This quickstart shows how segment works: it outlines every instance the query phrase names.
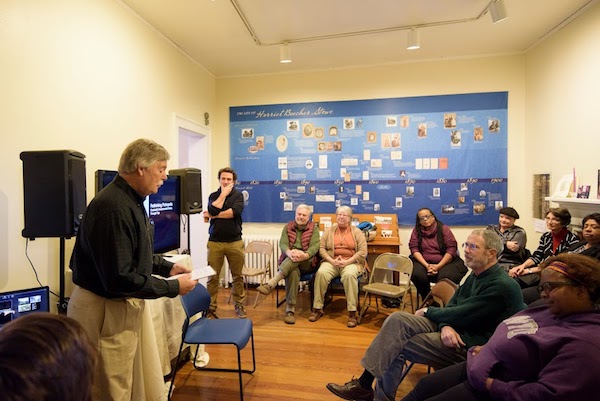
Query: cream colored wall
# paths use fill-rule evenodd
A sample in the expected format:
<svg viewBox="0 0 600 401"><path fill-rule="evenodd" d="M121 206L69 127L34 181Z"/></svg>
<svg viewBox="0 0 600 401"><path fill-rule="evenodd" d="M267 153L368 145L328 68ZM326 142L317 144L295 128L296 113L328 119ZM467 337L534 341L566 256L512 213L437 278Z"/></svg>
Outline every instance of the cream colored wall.
<svg viewBox="0 0 600 401"><path fill-rule="evenodd" d="M528 151L524 172L527 189L531 187L532 175L538 173L550 173L553 187L562 176L568 174L575 168L580 184L591 184L590 198L596 198L599 166L600 133L597 123L600 116L600 54L599 50L600 36L600 4L598 4L526 55L526 85L527 99L525 112L527 117L526 122L525 146ZM533 231L532 225L524 225L528 232ZM600 212L600 205L596 211ZM530 247L534 246L530 240Z"/></svg>
<svg viewBox="0 0 600 401"><path fill-rule="evenodd" d="M442 61L356 69L337 70L296 74L217 80L217 116L213 140L213 171L229 163L228 108L234 106L304 102L404 97L481 92L509 91L508 125L509 171L508 197L510 203L521 211L525 220L530 208L529 191L522 191L526 181L521 172L525 167L525 78L524 56L508 56L504 57L450 61ZM283 224L272 224L244 223L244 233L272 231L279 233ZM453 228L459 243L463 243L473 227ZM402 227L401 231L402 251L407 252L407 245L412 227ZM217 185L217 179L213 177L213 188Z"/></svg>
<svg viewBox="0 0 600 401"><path fill-rule="evenodd" d="M0 185L0 291L36 286L37 282L25 254L26 241L20 235L24 226L22 164L18 154L26 150L73 149L86 154L87 188L88 202L93 197L95 169L116 169L119 156L126 144L139 137L152 138L167 147L172 156L170 167L177 166L178 143L173 124L173 113L202 124L205 110L213 114L215 109L215 79L202 68L193 63L117 1L99 0L27 0L3 0L0 4L0 130L2 137L0 169L3 173ZM59 240L41 238L29 243L28 253L42 283L49 283L53 291L58 292ZM74 242L67 239L67 263Z"/></svg>

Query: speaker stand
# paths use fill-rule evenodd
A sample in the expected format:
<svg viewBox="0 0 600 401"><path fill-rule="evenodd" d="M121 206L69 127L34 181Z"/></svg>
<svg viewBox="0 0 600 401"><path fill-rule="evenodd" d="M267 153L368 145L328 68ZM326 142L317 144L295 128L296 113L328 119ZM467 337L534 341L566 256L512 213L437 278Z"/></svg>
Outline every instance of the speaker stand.
<svg viewBox="0 0 600 401"><path fill-rule="evenodd" d="M67 312L68 298L65 297L65 237L60 237L59 266L59 295L58 314L66 314Z"/></svg>

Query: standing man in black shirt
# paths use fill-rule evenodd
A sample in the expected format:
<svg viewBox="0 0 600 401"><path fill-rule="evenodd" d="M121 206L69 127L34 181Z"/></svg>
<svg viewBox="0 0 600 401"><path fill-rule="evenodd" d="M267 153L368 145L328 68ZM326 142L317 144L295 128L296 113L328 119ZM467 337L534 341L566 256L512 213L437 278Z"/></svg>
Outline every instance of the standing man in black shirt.
<svg viewBox="0 0 600 401"><path fill-rule="evenodd" d="M162 369L153 363L159 361L155 346L150 348L153 336L148 337L143 328L151 321L150 310L144 306L144 299L151 299L165 296L172 297L189 293L197 283L189 273L189 269L180 264L167 261L162 256L153 254L153 231L143 204L144 199L151 194L156 193L167 177L166 171L169 154L165 148L151 140L139 139L128 145L121 156L117 177L92 200L88 206L78 233L70 264L73 271L73 280L76 285L68 305L68 315L81 323L98 353L98 361L94 375L93 400L121 400L162 399L165 390ZM169 280L152 275L177 276Z"/></svg>
<svg viewBox="0 0 600 401"><path fill-rule="evenodd" d="M220 187L217 191L210 194L208 201L208 208L203 213L206 223L210 218L208 249L208 264L215 270L216 275L212 276L207 287L211 297L210 311L211 317L216 317L218 286L223 264L226 256L233 278L233 294L236 315L241 319L247 316L244 305L246 295L243 281L242 270L245 261L244 248L242 237L242 213L244 205L242 192L237 191L234 187L238 175L229 167L220 169L218 175Z"/></svg>

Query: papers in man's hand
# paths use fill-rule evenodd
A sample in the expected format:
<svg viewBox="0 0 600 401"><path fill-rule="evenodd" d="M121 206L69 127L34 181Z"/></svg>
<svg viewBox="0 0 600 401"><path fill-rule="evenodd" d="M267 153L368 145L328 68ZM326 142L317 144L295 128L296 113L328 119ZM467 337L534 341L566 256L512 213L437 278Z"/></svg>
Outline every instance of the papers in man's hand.
<svg viewBox="0 0 600 401"><path fill-rule="evenodd" d="M207 265L208 266L201 267L192 271L192 279L195 280L215 275L217 273L216 272L211 266Z"/></svg>
<svg viewBox="0 0 600 401"><path fill-rule="evenodd" d="M212 267L207 265L191 271L191 279L193 280L197 280L214 275L216 274L216 273ZM182 275L188 273L182 273L172 276L168 277L167 280L169 280L176 279Z"/></svg>

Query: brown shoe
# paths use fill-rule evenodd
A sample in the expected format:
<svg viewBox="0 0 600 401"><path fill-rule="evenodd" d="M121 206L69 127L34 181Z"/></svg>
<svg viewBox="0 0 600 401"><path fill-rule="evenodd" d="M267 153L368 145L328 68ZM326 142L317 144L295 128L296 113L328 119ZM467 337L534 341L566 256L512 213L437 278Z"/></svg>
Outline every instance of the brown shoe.
<svg viewBox="0 0 600 401"><path fill-rule="evenodd" d="M315 322L321 318L324 314L321 309L317 309L313 310L309 319L310 322Z"/></svg>
<svg viewBox="0 0 600 401"><path fill-rule="evenodd" d="M235 310L235 312L238 318L246 318L247 316L247 314L244 306L240 304L236 304L234 308Z"/></svg>
<svg viewBox="0 0 600 401"><path fill-rule="evenodd" d="M295 324L295 316L294 312L290 311L287 311L285 314L284 318L284 322L288 324Z"/></svg>
<svg viewBox="0 0 600 401"><path fill-rule="evenodd" d="M264 295L267 295L271 293L273 289L269 284L265 283L266 284L262 284L257 287L258 292Z"/></svg>
<svg viewBox="0 0 600 401"><path fill-rule="evenodd" d="M374 398L374 391L371 389L366 389L362 387L357 379L352 379L351 381L343 385L338 385L334 383L329 383L326 387L334 394L339 397L347 400L364 401L372 401Z"/></svg>
<svg viewBox="0 0 600 401"><path fill-rule="evenodd" d="M350 312L347 324L347 327L352 328L356 327L358 323L357 321L356 312Z"/></svg>

